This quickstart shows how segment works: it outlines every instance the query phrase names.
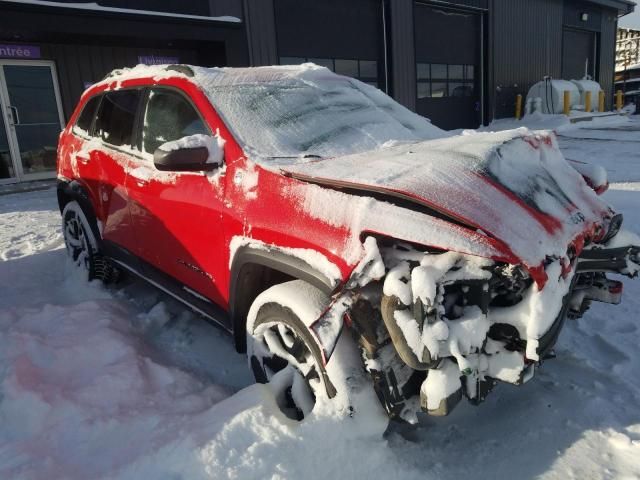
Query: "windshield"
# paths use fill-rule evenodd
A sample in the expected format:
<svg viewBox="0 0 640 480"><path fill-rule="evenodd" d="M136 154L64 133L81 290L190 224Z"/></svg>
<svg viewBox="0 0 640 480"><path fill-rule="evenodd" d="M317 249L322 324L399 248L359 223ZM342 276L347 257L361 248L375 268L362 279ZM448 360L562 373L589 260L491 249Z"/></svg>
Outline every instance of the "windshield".
<svg viewBox="0 0 640 480"><path fill-rule="evenodd" d="M263 159L301 159L305 157L332 157L363 152L378 148L390 141L408 142L437 138L447 135L427 120L407 110L379 90L356 80L334 74L325 68L307 64L299 67L269 67L250 69L223 69L224 74L198 76L213 105L248 153Z"/></svg>

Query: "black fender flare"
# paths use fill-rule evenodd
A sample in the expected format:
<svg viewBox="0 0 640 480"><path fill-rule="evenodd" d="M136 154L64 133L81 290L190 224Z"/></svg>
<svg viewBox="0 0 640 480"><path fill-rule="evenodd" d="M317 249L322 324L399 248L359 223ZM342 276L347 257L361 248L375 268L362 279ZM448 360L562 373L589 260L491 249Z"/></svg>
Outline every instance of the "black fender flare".
<svg viewBox="0 0 640 480"><path fill-rule="evenodd" d="M335 291L338 283L313 267L303 260L275 247L264 248L260 246L244 245L236 250L231 260L229 300L232 327L237 350L243 353L246 349L246 333L245 322L251 304L257 295L264 289L257 291L260 286L251 283L261 279L252 278L252 269L247 267L259 267L278 272L291 278L305 281L331 296Z"/></svg>
<svg viewBox="0 0 640 480"><path fill-rule="evenodd" d="M57 182L57 196L60 213L62 213L66 204L69 201L76 201L83 210L92 230L94 237L98 243L98 247L102 250L102 236L97 224L97 218L94 207L91 200L91 197L87 188L79 182L71 180L59 180Z"/></svg>

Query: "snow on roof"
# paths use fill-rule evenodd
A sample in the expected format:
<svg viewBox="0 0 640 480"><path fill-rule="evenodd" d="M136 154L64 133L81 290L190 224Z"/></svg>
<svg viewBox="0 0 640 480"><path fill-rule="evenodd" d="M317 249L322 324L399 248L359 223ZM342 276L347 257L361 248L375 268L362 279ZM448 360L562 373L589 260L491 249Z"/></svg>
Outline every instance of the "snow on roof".
<svg viewBox="0 0 640 480"><path fill-rule="evenodd" d="M208 21L213 21L235 23L241 23L241 19L233 16L221 16L215 17L196 15L183 14L168 12L154 11L135 9L122 8L103 6L93 2L62 3L62 2L42 0L0 0L0 2L22 4L27 4L52 7L77 9L78 10L100 11L114 13L123 13L141 15L169 17L174 18L192 19Z"/></svg>

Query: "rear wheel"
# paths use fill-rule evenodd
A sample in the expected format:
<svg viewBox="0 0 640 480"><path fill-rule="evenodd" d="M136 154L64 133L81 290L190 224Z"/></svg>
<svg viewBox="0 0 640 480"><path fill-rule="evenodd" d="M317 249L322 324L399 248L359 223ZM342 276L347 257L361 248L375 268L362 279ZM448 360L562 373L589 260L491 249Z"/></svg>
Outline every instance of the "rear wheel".
<svg viewBox="0 0 640 480"><path fill-rule="evenodd" d="M99 279L106 283L116 281L119 276L119 272L101 253L89 222L94 220L89 220L80 206L76 201L70 201L65 206L62 213L62 229L67 252L72 262L85 273L88 281Z"/></svg>

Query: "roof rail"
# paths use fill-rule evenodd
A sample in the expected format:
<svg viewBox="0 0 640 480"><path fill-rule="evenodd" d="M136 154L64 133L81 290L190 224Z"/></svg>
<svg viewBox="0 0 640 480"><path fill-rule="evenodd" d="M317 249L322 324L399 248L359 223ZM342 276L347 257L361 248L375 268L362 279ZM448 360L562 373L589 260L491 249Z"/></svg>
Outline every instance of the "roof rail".
<svg viewBox="0 0 640 480"><path fill-rule="evenodd" d="M182 64L174 64L168 65L165 68L166 71L174 71L182 74L188 77L194 77L195 75L194 71L190 66ZM107 74L101 81L107 80L107 79L118 76L130 69L126 68L122 68L120 69L115 69Z"/></svg>
<svg viewBox="0 0 640 480"><path fill-rule="evenodd" d="M165 70L170 71L175 71L179 73L181 73L189 77L194 77L194 72L190 66L182 64L173 64L175 65L171 65L167 66Z"/></svg>

